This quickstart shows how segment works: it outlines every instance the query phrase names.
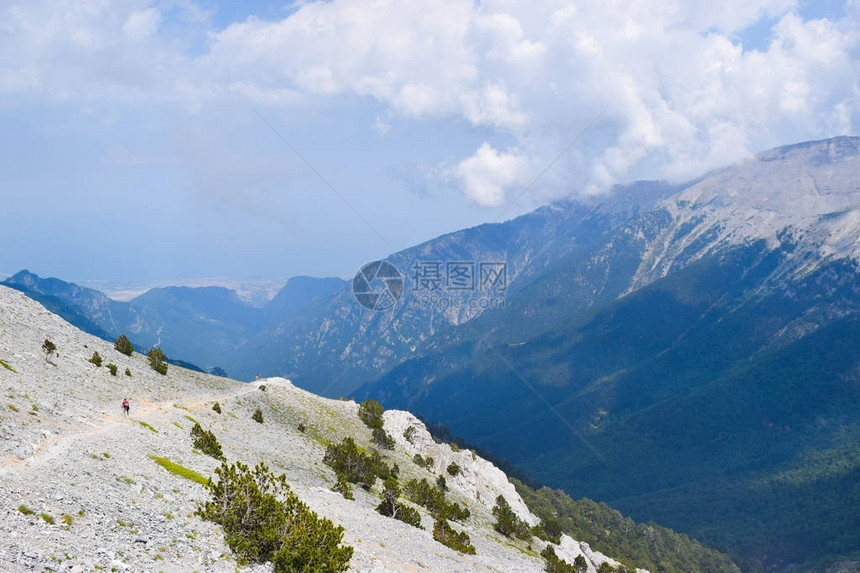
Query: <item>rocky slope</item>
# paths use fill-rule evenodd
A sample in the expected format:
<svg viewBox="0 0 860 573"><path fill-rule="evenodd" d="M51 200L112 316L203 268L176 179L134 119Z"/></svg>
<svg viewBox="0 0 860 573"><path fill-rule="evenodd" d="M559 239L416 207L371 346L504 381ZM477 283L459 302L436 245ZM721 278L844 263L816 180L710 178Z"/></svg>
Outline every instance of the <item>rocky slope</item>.
<svg viewBox="0 0 860 573"><path fill-rule="evenodd" d="M355 402L327 400L297 388L286 379L267 379L248 385L171 366L165 377L152 371L143 355L124 356L103 341L81 332L17 291L0 286L0 514L0 569L7 571L193 571L233 571L238 569L218 527L193 515L197 501L207 498L204 487L157 466L152 456L164 457L209 477L219 463L193 450L189 433L194 420L217 435L227 458L253 465L264 459L276 473L285 473L293 490L315 511L345 527L344 543L356 548L350 566L352 571L541 571L544 565L538 554L544 544L533 538L532 545L503 538L493 530L491 510L497 495L503 495L523 520L536 522L502 472L478 456L434 442L421 422L405 411L386 411L385 428L396 440L395 449L385 455L401 467L401 476L434 479L454 460L463 469L457 477L448 476L449 498L466 505L473 514L464 525L478 554L465 557L432 540L432 519L421 509L423 531L376 513L379 485L369 493L356 487L354 502L330 490L334 473L322 462L326 445L350 435L367 447L371 431L359 421ZM571 563L578 554L585 555L592 573L601 562L612 560L565 536L556 552ZM411 461L415 453L435 458L434 468L420 468ZM49 361L40 347L49 338L58 349ZM127 396L131 401L131 415L123 416L119 404ZM87 361L96 350L105 360L100 368ZM265 423L253 422L250 415L260 407ZM109 362L119 366L115 377L105 367ZM405 429L415 427L410 442L403 437ZM222 404L223 414L211 410L215 400ZM267 564L242 570L269 570Z"/></svg>

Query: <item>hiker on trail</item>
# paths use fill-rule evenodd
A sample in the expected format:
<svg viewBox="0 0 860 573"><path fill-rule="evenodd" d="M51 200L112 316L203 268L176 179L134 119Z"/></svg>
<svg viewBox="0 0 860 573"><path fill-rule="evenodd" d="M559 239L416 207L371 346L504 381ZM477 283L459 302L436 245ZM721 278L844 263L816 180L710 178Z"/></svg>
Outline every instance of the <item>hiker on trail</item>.
<svg viewBox="0 0 860 573"><path fill-rule="evenodd" d="M129 414L130 406L129 402L127 398L125 398L122 403L122 408L126 416Z"/></svg>

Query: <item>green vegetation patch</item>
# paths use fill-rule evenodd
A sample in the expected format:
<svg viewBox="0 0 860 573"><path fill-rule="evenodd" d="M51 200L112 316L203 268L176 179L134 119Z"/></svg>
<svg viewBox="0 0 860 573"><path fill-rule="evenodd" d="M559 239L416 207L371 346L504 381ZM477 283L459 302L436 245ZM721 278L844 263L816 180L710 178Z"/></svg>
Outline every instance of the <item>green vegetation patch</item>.
<svg viewBox="0 0 860 573"><path fill-rule="evenodd" d="M153 455L148 456L165 469L173 474L206 486L209 481L209 479L195 471L185 467L166 458Z"/></svg>
<svg viewBox="0 0 860 573"><path fill-rule="evenodd" d="M284 475L275 476L263 462L252 469L238 462L232 465L225 463L216 469L217 483L209 483L210 500L198 505L197 515L222 526L226 544L236 553L239 564L272 562L275 573L285 573L291 571L323 571L336 573L347 570L354 551L352 547L340 545L344 528L318 516L291 491Z"/></svg>
<svg viewBox="0 0 860 573"><path fill-rule="evenodd" d="M0 366L14 373L17 373L9 364L1 359L0 360Z"/></svg>
<svg viewBox="0 0 860 573"><path fill-rule="evenodd" d="M159 431L155 428L146 422L140 420L136 420L140 425L148 429L154 433L159 433Z"/></svg>
<svg viewBox="0 0 860 573"><path fill-rule="evenodd" d="M670 573L686 571L717 571L729 573L741 571L728 556L667 528L652 524L638 524L605 504L586 499L574 500L564 492L544 487L537 491L512 478L512 482L530 510L547 524L553 524L575 539L588 543L593 548L621 561L654 571L666 571Z"/></svg>

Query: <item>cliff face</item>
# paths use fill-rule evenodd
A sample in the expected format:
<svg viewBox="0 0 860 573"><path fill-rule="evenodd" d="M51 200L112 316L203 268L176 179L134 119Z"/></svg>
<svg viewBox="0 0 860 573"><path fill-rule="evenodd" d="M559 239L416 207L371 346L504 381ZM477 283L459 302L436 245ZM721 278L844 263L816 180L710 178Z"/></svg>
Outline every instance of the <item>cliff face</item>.
<svg viewBox="0 0 860 573"><path fill-rule="evenodd" d="M154 372L143 355L123 356L107 343L78 330L16 291L0 286L0 388L4 397L0 420L0 569L7 571L44 570L183 570L234 571L237 563L225 543L219 527L194 515L197 502L208 498L204 486L163 469L153 458L164 458L209 477L220 463L193 450L189 432L195 421L218 437L227 459L253 465L264 460L277 474L284 473L293 491L316 512L345 527L343 543L355 547L351 571L538 571L544 567L538 554L544 543L533 538L531 551L525 543L504 539L493 530L492 508L498 495L503 495L518 515L529 523L537 523L500 469L468 451L452 451L448 445L435 443L420 421L405 411L385 411L385 429L395 440L394 449L383 453L387 463L399 465L402 481L446 475L450 499L468 507L473 515L462 524L478 553L464 557L432 539L433 519L421 508L423 531L381 515L374 510L379 501L379 484L369 492L356 487L353 502L330 490L335 475L322 461L327 445L351 435L361 447L370 448L370 430L358 419L356 403L319 398L281 378L246 384L170 366L166 377ZM556 553L572 562L579 553L587 556L590 571L609 559L566 537ZM412 461L416 453L435 462L428 468L419 467ZM41 347L48 338L58 350L47 358ZM124 416L119 405L125 397L131 400L130 416ZM104 357L101 368L88 361L94 351ZM444 471L454 461L462 468L456 477ZM258 407L265 420L261 425L250 417ZM269 564L244 569L270 571ZM109 372L107 364L117 365L116 377ZM218 401L222 414L211 408Z"/></svg>

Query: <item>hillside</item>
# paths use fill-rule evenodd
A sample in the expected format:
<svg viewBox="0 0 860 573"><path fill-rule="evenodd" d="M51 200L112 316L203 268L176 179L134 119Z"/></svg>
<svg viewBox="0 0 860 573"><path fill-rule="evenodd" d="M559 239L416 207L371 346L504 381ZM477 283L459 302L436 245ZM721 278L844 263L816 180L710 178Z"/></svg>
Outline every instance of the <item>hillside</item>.
<svg viewBox="0 0 860 573"><path fill-rule="evenodd" d="M529 543L504 538L493 529L491 511L498 495L503 495L516 513L529 523L537 523L503 473L469 451L453 451L448 445L435 443L418 420L406 412L385 411L384 424L397 443L384 457L401 468L401 479L425 477L432 480L454 461L461 467L458 476L447 474L448 497L470 509L472 515L464 524L477 554L464 556L433 540L431 516L420 510L424 531L383 516L372 509L379 503L378 491L355 488L355 502L331 490L335 475L322 461L328 445L350 436L368 448L371 431L358 419L356 403L319 398L279 378L244 384L171 366L165 377L151 370L144 355L122 356L111 345L78 330L16 291L0 286L0 379L4 404L0 424L0 567L5 571L46 570L181 570L234 571L237 565L217 526L194 515L196 504L208 496L203 486L163 469L152 457L162 457L205 476L212 476L219 462L194 450L189 433L195 420L216 434L229 461L240 460L252 466L263 459L278 473L284 472L293 491L316 512L345 527L343 542L355 548L351 571L538 571L543 565L538 553L545 543L535 538ZM588 559L590 572L609 559L564 536L556 553L572 562L579 554ZM435 460L429 468L417 467L411 459L417 453ZM49 338L58 349L48 362L40 346ZM131 400L131 416L122 415L119 402L126 396ZM87 361L97 351L106 361L101 368ZM265 422L252 421L252 412L260 408ZM107 362L118 365L117 377L107 370ZM407 427L413 427L408 441L404 436ZM246 569L268 571L265 565ZM219 401L222 414L211 408Z"/></svg>

